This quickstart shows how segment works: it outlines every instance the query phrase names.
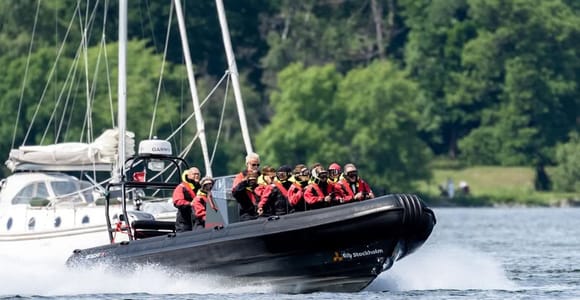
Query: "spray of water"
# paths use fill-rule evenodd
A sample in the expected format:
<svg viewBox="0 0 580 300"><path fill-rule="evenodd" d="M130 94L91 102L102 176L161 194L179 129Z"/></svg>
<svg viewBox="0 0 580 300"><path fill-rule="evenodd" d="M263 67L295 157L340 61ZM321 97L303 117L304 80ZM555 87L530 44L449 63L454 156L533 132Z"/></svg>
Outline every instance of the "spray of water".
<svg viewBox="0 0 580 300"><path fill-rule="evenodd" d="M149 265L130 270L125 268L106 266L99 266L88 268L70 268L65 265L66 258L71 252L67 246L55 247L32 248L28 247L14 251L8 251L0 249L0 265L3 269L0 273L0 296L29 296L33 295L42 296L67 296L87 294L132 294L136 293L157 294L226 294L249 293L265 293L271 291L271 287L266 285L249 286L231 279L227 279L203 274L183 274L157 266Z"/></svg>
<svg viewBox="0 0 580 300"><path fill-rule="evenodd" d="M502 266L495 258L476 250L460 248L456 246L438 244L431 247L425 247L416 253L395 263L392 269L380 275L366 290L373 291L398 291L421 290L471 290L475 289L482 290L512 290L517 289L516 285L508 279Z"/></svg>

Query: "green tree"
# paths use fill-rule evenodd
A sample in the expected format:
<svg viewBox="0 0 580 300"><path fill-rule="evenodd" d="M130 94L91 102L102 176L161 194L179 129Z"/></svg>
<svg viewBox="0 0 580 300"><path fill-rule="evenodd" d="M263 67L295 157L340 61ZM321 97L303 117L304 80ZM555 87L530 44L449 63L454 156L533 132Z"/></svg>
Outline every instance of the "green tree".
<svg viewBox="0 0 580 300"><path fill-rule="evenodd" d="M335 162L342 164L352 162L358 165L364 177L377 187L383 188L389 191L402 191L411 188L411 182L416 179L429 178L429 172L426 165L429 156L428 148L418 139L416 131L418 115L415 107L416 85L392 64L387 62L375 62L367 67L353 70L343 78L333 65L306 68L301 64L291 65L280 73L278 79L279 90L272 95L272 105L275 113L271 123L258 135L257 144L266 164L310 163L319 162L325 165Z"/></svg>
<svg viewBox="0 0 580 300"><path fill-rule="evenodd" d="M269 47L267 54L263 57L264 73L263 80L267 86L275 87L275 74L293 62L302 62L307 66L333 63L340 72L345 72L354 67L366 64L377 58L400 58L402 52L405 30L398 13L396 4L394 0L352 1L318 1L314 0L300 1L277 1L276 10L265 18L262 26L266 28L264 35Z"/></svg>
<svg viewBox="0 0 580 300"><path fill-rule="evenodd" d="M566 143L559 144L556 148L556 167L553 173L553 180L556 190L572 192L580 192L580 137L577 132L573 132L570 136L570 140Z"/></svg>
<svg viewBox="0 0 580 300"><path fill-rule="evenodd" d="M309 163L320 161L327 163L336 158L332 150L337 148L339 144L330 137L337 136L333 131L333 122L344 122L337 118L338 114L334 111L332 105L341 76L333 65L305 68L303 64L298 63L289 66L278 74L278 90L272 94L271 103L274 115L270 124L264 127L257 137L256 142L257 148L262 156L265 163L275 165L286 164Z"/></svg>
<svg viewBox="0 0 580 300"><path fill-rule="evenodd" d="M420 133L423 138L437 154L447 154L454 159L458 154L458 141L478 125L478 118L472 112L480 107L480 103L457 94L457 73L462 72L463 68L461 62L463 46L476 35L476 29L467 16L468 6L466 0L454 1L439 0L431 1L400 0L406 25L411 29L406 46L405 59L406 66L412 77L418 82L421 93L419 99L419 107L422 117L419 125Z"/></svg>
<svg viewBox="0 0 580 300"><path fill-rule="evenodd" d="M565 140L567 135L576 125L578 98L577 76L580 64L578 56L580 29L580 17L560 1L488 1L470 0L470 14L480 30L477 38L469 42L463 53L463 63L465 70L461 75L460 86L465 91L462 96L473 101L487 102L480 127L472 132L461 144L463 154L470 160L477 163L497 163L505 165L530 165L538 166L551 163L554 157L553 147L560 141ZM482 139L494 140L482 143ZM483 152L490 153L481 158Z"/></svg>
<svg viewBox="0 0 580 300"><path fill-rule="evenodd" d="M376 186L391 192L403 192L413 188L411 181L430 178L430 173L426 165L431 155L428 147L419 139L417 131L420 115L417 109L417 85L393 64L385 61L377 61L364 68L352 69L340 83L334 108L344 108L344 115L339 118L341 122L334 123L334 131L342 133L338 136L339 146L338 151L334 151L339 159L344 162L351 161L358 165L363 175Z"/></svg>
<svg viewBox="0 0 580 300"><path fill-rule="evenodd" d="M89 142L107 128L117 125L117 44L112 44L105 47L96 47L88 49L87 54L89 68L85 68L85 62L62 57L57 61L55 53L49 48L42 48L31 55L26 83L22 83L25 72L27 58L23 57L13 60L7 60L4 56L5 67L0 72L3 79L0 83L1 105L0 117L4 120L0 132L6 141L12 140L12 133L16 127L14 146L25 144L44 144L75 141ZM143 41L128 42L127 67L127 129L135 132L137 141L149 137L162 60L161 56L153 54L152 49L146 48ZM177 118L181 84L183 80L181 68L168 63L165 67L164 84L156 114L153 135L166 136L179 125L174 122ZM48 83L52 68L61 74L68 74L71 76L53 76ZM6 143L1 146L2 153L8 153L10 144ZM21 111L18 110L21 93L22 100ZM104 53L108 53L106 61Z"/></svg>

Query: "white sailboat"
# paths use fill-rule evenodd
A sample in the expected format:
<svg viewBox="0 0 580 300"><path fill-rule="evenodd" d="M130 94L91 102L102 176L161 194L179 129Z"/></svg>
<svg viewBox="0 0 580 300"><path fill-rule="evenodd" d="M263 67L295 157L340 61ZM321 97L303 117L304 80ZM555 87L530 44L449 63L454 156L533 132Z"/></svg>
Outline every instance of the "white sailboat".
<svg viewBox="0 0 580 300"><path fill-rule="evenodd" d="M109 242L106 232L115 231L107 224L101 199L104 192L102 186L110 180L114 182L120 179L121 174L125 174L125 159L134 154L133 134L126 129L126 99L127 93L126 72L127 18L127 0L119 0L118 100L118 128L106 132L92 143L69 143L44 146L23 146L12 151L7 164L15 173L2 181L0 192L0 242L4 248L9 245L17 248L26 245L34 245L42 243L74 244L75 248L93 246ZM185 30L185 25L180 0L174 1L179 26L197 127L207 174L213 175L205 137L205 132ZM169 220L174 220L175 214L169 198L160 202L124 208L118 203L115 214L107 215L111 224L120 224L124 210L131 220L151 220L155 218ZM252 151L238 79L238 74L227 28L222 0L216 0L229 66L229 72L233 85L245 145L248 152ZM112 172L111 177L104 182L88 182L60 172L63 171L101 171ZM120 233L115 232L121 240L128 238ZM129 195L120 195L121 198Z"/></svg>

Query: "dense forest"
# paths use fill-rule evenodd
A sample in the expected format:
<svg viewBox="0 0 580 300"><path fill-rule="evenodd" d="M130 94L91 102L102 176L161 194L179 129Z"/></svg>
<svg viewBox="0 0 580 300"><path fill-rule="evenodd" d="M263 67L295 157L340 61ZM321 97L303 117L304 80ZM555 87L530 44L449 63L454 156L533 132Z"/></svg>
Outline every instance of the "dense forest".
<svg viewBox="0 0 580 300"><path fill-rule="evenodd" d="M295 0L225 0L225 7L242 87L248 122L255 149L266 165L355 162L368 181L387 190L398 191L413 188L412 181L430 178L429 161L443 155L468 165L527 166L535 168L539 178L537 190L580 191L580 85L580 2L575 0ZM11 148L24 144L45 144L67 141L90 141L106 128L115 127L117 30L118 24L117 1L59 0L0 1L0 139L0 152L7 157ZM128 128L135 132L137 140L151 136L168 137L192 112L180 38L172 0L130 0L129 8L127 64ZM209 144L216 145L213 158L214 174L236 173L242 166L245 153L229 85L209 95L228 67L215 5L213 0L182 1L200 99L209 98L203 110ZM172 142L177 150L185 147L197 130L193 121ZM192 164L203 165L197 147L189 157ZM551 177L545 178L545 167L555 167Z"/></svg>

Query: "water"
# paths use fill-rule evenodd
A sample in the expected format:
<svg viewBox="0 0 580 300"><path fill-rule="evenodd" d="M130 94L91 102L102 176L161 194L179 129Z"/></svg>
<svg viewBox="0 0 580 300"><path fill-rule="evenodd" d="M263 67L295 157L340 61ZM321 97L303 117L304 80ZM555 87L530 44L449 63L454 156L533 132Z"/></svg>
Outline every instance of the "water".
<svg viewBox="0 0 580 300"><path fill-rule="evenodd" d="M69 251L57 250L44 251L40 249L23 249L17 253L0 253L0 299L7 299L16 296L33 299L246 299L410 299L542 299L580 299L580 209L535 208L435 209L439 221L429 241L415 253L399 262L389 271L383 274L363 292L351 294L318 293L303 295L287 295L273 294L270 286L249 287L236 284L235 280L225 280L202 274L177 274L151 266L146 266L135 272L97 268L89 270L71 270L64 267L63 261ZM60 248L69 248L61 244Z"/></svg>

